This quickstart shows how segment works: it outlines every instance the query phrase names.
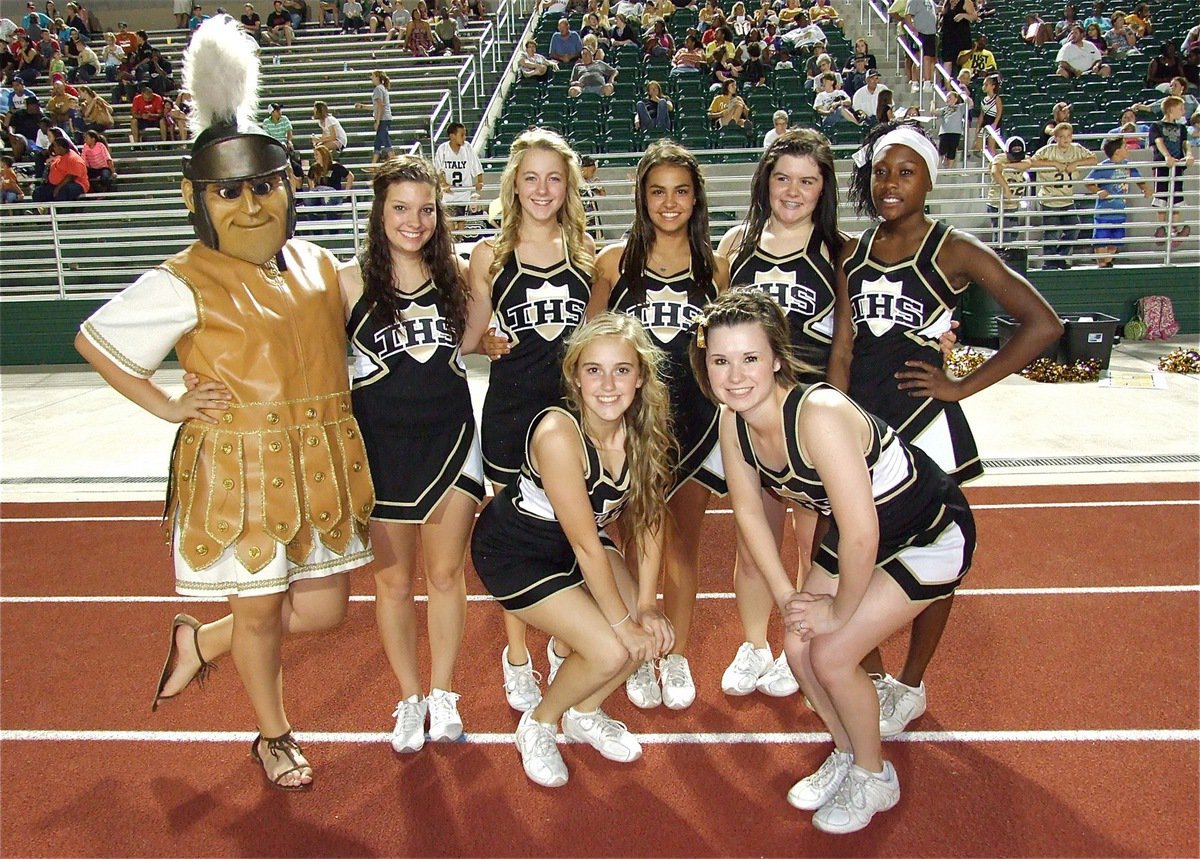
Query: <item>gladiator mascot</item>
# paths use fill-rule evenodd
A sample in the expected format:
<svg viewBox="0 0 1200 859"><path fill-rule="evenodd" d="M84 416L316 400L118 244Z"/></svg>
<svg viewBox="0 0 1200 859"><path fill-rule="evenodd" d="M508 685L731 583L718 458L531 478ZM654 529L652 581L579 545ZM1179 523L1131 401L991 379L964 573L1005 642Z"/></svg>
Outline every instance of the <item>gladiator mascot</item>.
<svg viewBox="0 0 1200 859"><path fill-rule="evenodd" d="M293 238L295 211L286 148L253 123L259 70L255 44L228 15L220 15L200 25L184 58L184 82L196 104L189 119L195 142L183 163L182 195L198 240L143 276L85 321L75 342L80 352L116 390L157 416L181 424L172 453L165 522L171 531L178 594L228 597L232 613L209 624L180 613L172 623L169 649L152 705L177 695L193 680L202 681L215 659L230 650L258 720L259 735L250 749L271 785L292 791L312 785L312 770L292 735L283 707L279 646L283 634L327 629L343 619L349 594L346 572L371 561L367 523L375 501L361 434L351 411L342 305L333 255L315 245ZM185 372L186 392L172 397L150 379L173 348Z"/></svg>

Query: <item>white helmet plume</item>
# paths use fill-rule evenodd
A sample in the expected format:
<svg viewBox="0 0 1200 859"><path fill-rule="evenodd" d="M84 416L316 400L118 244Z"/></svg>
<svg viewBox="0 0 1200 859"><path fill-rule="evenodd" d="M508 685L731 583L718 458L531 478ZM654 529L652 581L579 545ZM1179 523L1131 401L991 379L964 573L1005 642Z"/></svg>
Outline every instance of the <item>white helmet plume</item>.
<svg viewBox="0 0 1200 859"><path fill-rule="evenodd" d="M192 94L194 106L187 123L194 136L213 125L230 123L242 128L254 121L257 109L259 74L259 61L255 42L232 17L222 14L204 21L195 32L183 59L183 86Z"/></svg>

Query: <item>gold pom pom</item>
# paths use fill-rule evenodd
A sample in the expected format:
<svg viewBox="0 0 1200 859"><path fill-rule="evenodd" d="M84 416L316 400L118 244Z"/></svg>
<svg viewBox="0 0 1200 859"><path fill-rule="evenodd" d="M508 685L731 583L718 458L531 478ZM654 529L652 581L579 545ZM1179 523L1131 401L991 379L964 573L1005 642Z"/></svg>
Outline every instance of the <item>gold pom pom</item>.
<svg viewBox="0 0 1200 859"><path fill-rule="evenodd" d="M972 373L988 359L983 354L970 347L956 349L946 360L946 367L956 378L962 378Z"/></svg>
<svg viewBox="0 0 1200 859"><path fill-rule="evenodd" d="M1022 370L1020 375L1033 381L1050 383L1065 382L1094 382L1099 380L1100 374L1100 362L1092 358L1078 361L1071 365L1061 364L1046 358L1039 358Z"/></svg>
<svg viewBox="0 0 1200 859"><path fill-rule="evenodd" d="M1169 372L1194 375L1200 373L1200 354L1197 350L1178 347L1168 354L1160 358L1158 364L1159 369Z"/></svg>

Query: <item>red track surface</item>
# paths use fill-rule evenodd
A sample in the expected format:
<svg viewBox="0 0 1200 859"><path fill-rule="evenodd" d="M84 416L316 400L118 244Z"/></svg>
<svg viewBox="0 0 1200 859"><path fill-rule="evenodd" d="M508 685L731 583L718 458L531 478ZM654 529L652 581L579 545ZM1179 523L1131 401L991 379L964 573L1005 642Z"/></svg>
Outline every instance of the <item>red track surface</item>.
<svg viewBox="0 0 1200 859"><path fill-rule="evenodd" d="M306 743L318 771L312 794L290 795L267 789L239 743L7 741L0 744L0 845L5 855L620 856L866 855L1025 856L1198 855L1200 744L1194 741L1079 741L1066 732L1200 729L1198 598L1194 590L1169 593L962 595L928 677L930 712L911 726L939 741L891 742L885 747L904 784L901 804L858 835L824 836L783 800L790 783L817 766L829 748L822 742L647 744L644 759L630 765L610 764L588 748L564 747L572 781L554 792L529 784L509 744L432 744L414 757L397 758L385 743ZM246 731L254 722L229 660L207 685L151 715L148 705L173 603L5 603L0 727L5 730ZM989 504L1197 499L1196 484L972 489L981 542L966 589L1197 585L1197 505L986 509ZM3 597L170 595L169 556L152 522L4 523ZM290 716L300 731L386 733L397 692L377 640L370 603L355 602L343 627L323 636L290 640L285 649ZM700 698L690 710L638 712L618 693L607 708L638 733L693 735L701 732L816 733L821 725L796 699L728 698L719 691L719 677L741 639L735 609L729 599L701 599L690 652ZM499 685L500 617L493 605L472 601L458 683L468 733L503 733L516 726ZM733 522L729 515L709 515L706 522L702 592L729 592ZM4 505L3 518L155 515L155 505L11 505ZM946 733L1048 731L1062 736L1037 742L947 737ZM897 638L884 649L889 664L897 664L905 643ZM202 620L219 616L220 604L192 606ZM371 593L370 576L356 575L355 593ZM481 591L469 569L469 590Z"/></svg>

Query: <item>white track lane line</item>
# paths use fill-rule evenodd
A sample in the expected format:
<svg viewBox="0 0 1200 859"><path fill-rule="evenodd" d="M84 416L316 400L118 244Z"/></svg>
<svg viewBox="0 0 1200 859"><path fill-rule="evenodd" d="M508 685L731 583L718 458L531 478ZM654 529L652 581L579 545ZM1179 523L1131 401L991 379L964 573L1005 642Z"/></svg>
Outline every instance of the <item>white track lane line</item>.
<svg viewBox="0 0 1200 859"><path fill-rule="evenodd" d="M1176 499L1174 500L1141 500L1082 502L1039 502L1000 504L971 504L971 510L1065 509L1092 508L1177 506L1200 506L1200 499ZM91 517L0 517L0 524L86 523L91 522L161 522L161 516L101 516ZM732 513L731 509L721 508L705 510L707 515L728 515Z"/></svg>
<svg viewBox="0 0 1200 859"><path fill-rule="evenodd" d="M1058 729L1054 730L994 731L917 731L905 733L884 742L963 743L1174 742L1200 742L1200 729L1131 729L1085 730ZM253 732L139 731L98 730L0 730L0 742L138 742L161 743L250 743L256 736ZM758 744L763 745L796 744L822 744L831 741L828 733L681 732L677 733L637 733L637 739L643 744L684 745ZM376 732L299 732L295 734L299 741L308 743L381 744L390 742L391 734ZM483 745L507 745L513 742L512 733L467 733L459 743ZM558 742L566 742L560 734Z"/></svg>
<svg viewBox="0 0 1200 859"><path fill-rule="evenodd" d="M1200 593L1200 584L1183 584L1179 585L1107 586L958 589L956 596L1066 596L1089 595L1136 595L1160 593ZM0 604L62 604L85 603L105 604L138 603L158 604L165 603L224 603L226 599L219 597L188 597L172 595L101 596L81 595L77 596L0 596ZM696 599L709 600L734 600L736 595L731 592L701 592ZM350 602L372 603L376 597L370 594L350 595ZM489 602L493 599L490 595L471 594L467 596L467 602ZM418 594L413 597L418 603L427 601L427 596Z"/></svg>

